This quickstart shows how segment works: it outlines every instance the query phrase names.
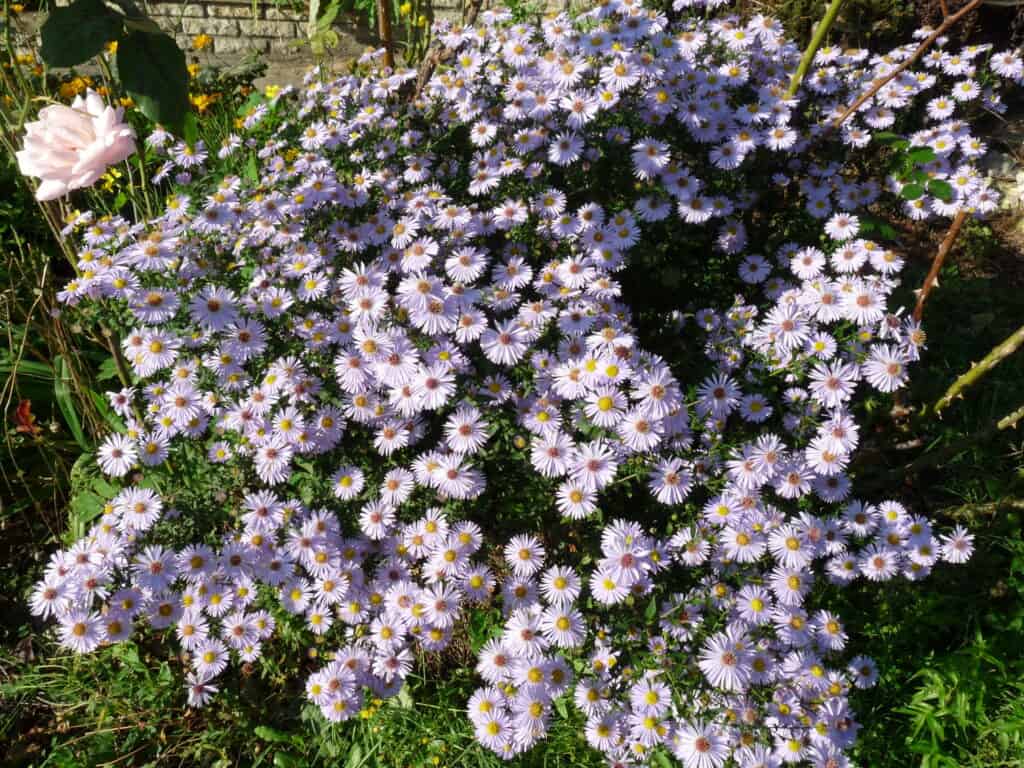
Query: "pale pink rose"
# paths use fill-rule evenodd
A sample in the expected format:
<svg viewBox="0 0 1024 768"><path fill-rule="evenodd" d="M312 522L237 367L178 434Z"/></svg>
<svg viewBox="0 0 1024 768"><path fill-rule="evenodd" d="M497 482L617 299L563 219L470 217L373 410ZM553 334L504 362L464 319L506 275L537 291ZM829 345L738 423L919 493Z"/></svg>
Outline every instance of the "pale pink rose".
<svg viewBox="0 0 1024 768"><path fill-rule="evenodd" d="M109 107L99 95L90 90L84 99L78 95L71 106L53 105L40 109L38 121L26 124L25 148L16 153L22 174L39 178L41 182L35 194L39 201L51 200L68 194L71 190L91 186L103 175L109 166L121 162L136 151L135 134L132 128L123 121L123 109Z"/></svg>

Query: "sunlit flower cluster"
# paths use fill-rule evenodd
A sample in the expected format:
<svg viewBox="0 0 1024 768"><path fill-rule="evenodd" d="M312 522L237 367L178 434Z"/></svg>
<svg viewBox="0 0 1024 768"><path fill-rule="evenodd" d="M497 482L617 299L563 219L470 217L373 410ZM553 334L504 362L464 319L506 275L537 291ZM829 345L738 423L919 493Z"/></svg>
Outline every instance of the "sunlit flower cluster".
<svg viewBox="0 0 1024 768"><path fill-rule="evenodd" d="M861 90L911 55L913 44L886 54L824 46L797 98L782 96L800 52L771 18L700 17L673 23L629 0L616 0L573 21L563 16L525 27L491 11L477 29L437 28L454 57L410 100L415 72L379 72L282 90L244 118L244 130L215 151L156 131L146 142L167 159L157 178L176 185L163 214L146 222L83 216L80 273L60 295L65 302L110 305L126 317L120 348L138 383L109 397L128 427L100 447L98 464L112 478L132 477L85 538L55 556L31 600L38 615L55 617L62 643L83 653L147 627L173 634L189 659L188 702L205 705L230 662L256 662L283 620L328 639L336 651L306 682L306 697L332 722L356 716L366 696L397 695L419 654L442 653L481 604L499 604L503 621L478 650L479 687L466 706L478 741L505 758L542 741L556 712L581 711L586 741L621 766L669 752L688 768L790 765L843 766L858 729L848 695L878 678L870 658L849 655L842 617L815 605L815 584L924 578L939 561L961 563L972 555L972 536L962 529L941 533L896 501L858 501L847 471L861 438L856 416L857 393L900 389L926 343L922 328L893 305L904 260L891 246L870 239L871 211L887 205L914 219L987 212L999 201L973 163L985 150L962 118L978 107L998 111L997 78L1021 81L1021 60L978 47L954 53L943 45L894 80L836 131L827 126ZM681 296L675 330L704 350L695 360L672 360L644 349L619 278L657 233L670 232L682 259L709 259L686 251L688 233L713 232L716 252L746 294L708 308L700 295ZM197 444L210 464L237 467L248 480L220 546L169 544L179 511L134 476ZM863 178L857 161L877 131L901 132L919 152L916 169L949 186L901 200L899 178ZM484 500L517 461L548 486L547 502L510 537L496 538ZM783 198L792 228L766 239L763 202ZM567 526L595 548L574 553L550 537L543 519ZM605 505L611 489L628 485L644 512ZM255 177L209 170L244 156L258 158Z"/></svg>

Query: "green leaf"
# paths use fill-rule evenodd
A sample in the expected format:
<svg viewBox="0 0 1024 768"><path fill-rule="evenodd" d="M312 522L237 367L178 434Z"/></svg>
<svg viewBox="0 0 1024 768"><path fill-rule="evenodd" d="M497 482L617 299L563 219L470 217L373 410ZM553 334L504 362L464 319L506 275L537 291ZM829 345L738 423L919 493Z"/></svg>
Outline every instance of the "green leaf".
<svg viewBox="0 0 1024 768"><path fill-rule="evenodd" d="M259 738L267 742L282 743L289 743L291 739L290 735L286 733L268 726L262 725L254 728L254 734Z"/></svg>
<svg viewBox="0 0 1024 768"><path fill-rule="evenodd" d="M900 193L903 198L909 200L914 200L923 196L925 191L924 187L920 184L916 183L912 183L904 186Z"/></svg>
<svg viewBox="0 0 1024 768"><path fill-rule="evenodd" d="M182 136L185 128L185 117L189 110L188 93L188 75L184 54L172 38L165 34L139 31L132 31L119 42L117 54L117 67L123 86L148 118L174 131L177 135Z"/></svg>
<svg viewBox="0 0 1024 768"><path fill-rule="evenodd" d="M185 114L183 126L183 138L186 144L190 147L194 147L198 139L198 120L194 112L189 111Z"/></svg>
<svg viewBox="0 0 1024 768"><path fill-rule="evenodd" d="M340 3L336 0L331 0L323 14L317 22L317 27L318 31L323 32L328 31L340 12Z"/></svg>
<svg viewBox="0 0 1024 768"><path fill-rule="evenodd" d="M569 716L567 706L564 697L558 697L554 702L554 706L559 715L564 719L568 719Z"/></svg>
<svg viewBox="0 0 1024 768"><path fill-rule="evenodd" d="M258 181L259 177L257 162L255 154L250 154L246 163L244 175L247 180L254 184Z"/></svg>
<svg viewBox="0 0 1024 768"><path fill-rule="evenodd" d="M414 701L409 691L409 687L407 684L402 687L397 695L396 699L399 706L405 709L412 709L414 706Z"/></svg>
<svg viewBox="0 0 1024 768"><path fill-rule="evenodd" d="M891 132L882 131L875 133L872 136L878 143L890 146L898 150L902 150L910 146L909 141L897 134Z"/></svg>
<svg viewBox="0 0 1024 768"><path fill-rule="evenodd" d="M948 202L952 201L954 195L952 186L948 182L937 179L933 179L928 182L927 187L928 192L944 202Z"/></svg>
<svg viewBox="0 0 1024 768"><path fill-rule="evenodd" d="M105 502L97 496L91 492L77 495L72 500L69 506L69 525L67 538L68 542L76 541L84 536L88 530L90 523L101 515ZM91 459L93 458L91 454L85 454Z"/></svg>
<svg viewBox="0 0 1024 768"><path fill-rule="evenodd" d="M70 474L71 499L68 508L68 526L64 536L65 542L69 544L84 536L94 521L100 516L107 501L117 494L119 488L106 481L98 473L95 454L87 452L80 455L72 467Z"/></svg>
<svg viewBox="0 0 1024 768"><path fill-rule="evenodd" d="M118 375L117 367L113 358L106 358L98 367L95 377L97 381L104 381L117 379Z"/></svg>
<svg viewBox="0 0 1024 768"><path fill-rule="evenodd" d="M267 101L263 91L255 90L248 97L236 110L236 115L240 117L245 117L260 104Z"/></svg>
<svg viewBox="0 0 1024 768"><path fill-rule="evenodd" d="M36 379L40 381L48 382L54 380L54 370L49 366L35 361L27 360L20 360L16 364L8 360L0 362L0 376L9 377L12 373L17 377L26 377Z"/></svg>
<svg viewBox="0 0 1024 768"><path fill-rule="evenodd" d="M111 428L118 432L124 432L126 428L123 420L114 412L105 396L100 393L90 389L89 394L97 410Z"/></svg>
<svg viewBox="0 0 1024 768"><path fill-rule="evenodd" d="M44 62L51 67L70 67L84 62L101 52L106 44L119 38L123 28L123 17L109 8L100 0L78 0L70 6L53 8L40 30L41 40L40 54Z"/></svg>
<svg viewBox="0 0 1024 768"><path fill-rule="evenodd" d="M348 754L348 758L345 764L347 768L357 768L363 764L363 750L360 744L356 743L352 747Z"/></svg>
<svg viewBox="0 0 1024 768"><path fill-rule="evenodd" d="M72 380L66 359L61 354L55 358L57 376L54 381L54 396L66 423L73 437L83 451L89 451L91 446L85 434L71 394L71 386Z"/></svg>
<svg viewBox="0 0 1024 768"><path fill-rule="evenodd" d="M925 146L923 147L916 147L907 153L907 157L914 162L919 164L928 163L934 160L936 156L933 148Z"/></svg>
<svg viewBox="0 0 1024 768"><path fill-rule="evenodd" d="M657 613L657 601L656 597L652 597L645 610L645 620L649 625L653 620Z"/></svg>
<svg viewBox="0 0 1024 768"><path fill-rule="evenodd" d="M902 139L902 137L895 133L886 131L880 131L873 134L873 138L880 143L885 144L892 144Z"/></svg>
<svg viewBox="0 0 1024 768"><path fill-rule="evenodd" d="M277 768L298 768L299 766L306 765L306 763L290 753L286 752L276 751L273 760L273 765Z"/></svg>

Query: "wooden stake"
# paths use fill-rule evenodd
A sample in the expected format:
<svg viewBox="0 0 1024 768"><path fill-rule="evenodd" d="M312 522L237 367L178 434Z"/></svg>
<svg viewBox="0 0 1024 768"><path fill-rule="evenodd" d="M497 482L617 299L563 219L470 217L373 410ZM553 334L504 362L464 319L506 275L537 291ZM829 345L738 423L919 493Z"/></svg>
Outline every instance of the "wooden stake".
<svg viewBox="0 0 1024 768"><path fill-rule="evenodd" d="M395 66L393 50L393 38L390 9L390 0L376 0L376 8L378 23L378 34L385 48L384 59L383 59L385 67L393 70Z"/></svg>

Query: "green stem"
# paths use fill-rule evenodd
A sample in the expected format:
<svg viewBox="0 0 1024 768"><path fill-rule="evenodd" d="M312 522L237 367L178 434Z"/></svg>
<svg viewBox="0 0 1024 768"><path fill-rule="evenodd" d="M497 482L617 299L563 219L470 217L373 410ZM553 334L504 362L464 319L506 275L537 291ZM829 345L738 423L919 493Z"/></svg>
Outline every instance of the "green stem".
<svg viewBox="0 0 1024 768"><path fill-rule="evenodd" d="M1024 325L990 351L980 362L975 364L955 381L932 409L937 414L950 405L955 397L962 396L962 392L975 384L989 372L1007 357L1014 353L1024 342Z"/></svg>
<svg viewBox="0 0 1024 768"><path fill-rule="evenodd" d="M981 518L992 517L1001 512L1011 512L1024 511L1024 500L1013 498L1004 498L996 502L982 503L973 503L937 510L940 516L956 520L964 520L970 522L975 522Z"/></svg>
<svg viewBox="0 0 1024 768"><path fill-rule="evenodd" d="M108 329L102 329L102 333L106 340L113 359L118 377L123 387L130 388L133 384L131 373L123 354L120 344L120 340L115 331Z"/></svg>
<svg viewBox="0 0 1024 768"><path fill-rule="evenodd" d="M831 0L822 19L815 27L812 37L803 55L796 71L792 76L789 87L784 95L787 100L794 97L809 69L817 52L837 17L844 0Z"/></svg>
<svg viewBox="0 0 1024 768"><path fill-rule="evenodd" d="M1024 404L1022 406L1001 419L997 424L997 428L1000 430L1015 428L1020 421L1024 419Z"/></svg>

